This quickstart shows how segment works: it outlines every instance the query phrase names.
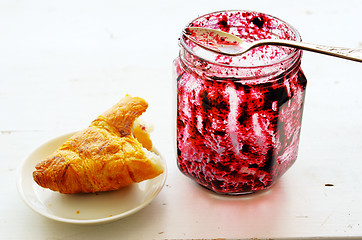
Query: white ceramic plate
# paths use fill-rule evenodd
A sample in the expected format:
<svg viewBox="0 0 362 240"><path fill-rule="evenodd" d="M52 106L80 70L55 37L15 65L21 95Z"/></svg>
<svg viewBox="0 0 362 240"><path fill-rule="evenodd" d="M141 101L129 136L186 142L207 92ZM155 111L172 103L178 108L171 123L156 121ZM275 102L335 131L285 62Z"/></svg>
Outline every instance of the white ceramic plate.
<svg viewBox="0 0 362 240"><path fill-rule="evenodd" d="M36 184L32 176L36 164L48 155L52 153L74 133L70 133L51 140L40 146L25 159L18 172L17 187L22 198L29 207L40 214L51 219L63 222L78 224L96 224L114 221L127 216L136 212L148 205L158 194L164 186L166 179L166 164L163 158L161 157L165 169L164 173L153 179L147 180L139 183L135 183L116 191L98 193L82 194L63 194L43 188ZM158 150L153 150L158 154Z"/></svg>

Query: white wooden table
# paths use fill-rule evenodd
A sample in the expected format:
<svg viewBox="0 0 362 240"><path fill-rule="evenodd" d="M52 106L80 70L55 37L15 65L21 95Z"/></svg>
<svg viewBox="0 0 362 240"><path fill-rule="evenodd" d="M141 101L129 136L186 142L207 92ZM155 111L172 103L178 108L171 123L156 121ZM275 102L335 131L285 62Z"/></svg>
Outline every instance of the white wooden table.
<svg viewBox="0 0 362 240"><path fill-rule="evenodd" d="M328 1L303 0L298 2L285 0L271 1L196 1L192 0L176 1L147 0L131 1L90 0L86 1L10 0L0 0L0 239L153 239L274 238L362 238L362 64L305 52L302 63L302 67L308 79L307 93L298 161L270 191L241 197L230 197L216 195L198 186L179 172L176 165L173 116L175 109L173 98L175 94L172 76L172 62L178 53L177 39L182 28L186 23L201 14L223 9L244 9L265 12L287 21L299 30L304 41L358 48L362 48L362 2L358 0ZM159 195L145 208L133 215L112 223L93 226L71 225L50 220L30 210L20 198L16 188L17 170L23 160L39 145L50 139L66 133L84 128L90 121L115 103L127 93L145 98L151 104L144 118L154 123L155 129L152 135L154 143L165 158L168 166L168 178L165 186Z"/></svg>

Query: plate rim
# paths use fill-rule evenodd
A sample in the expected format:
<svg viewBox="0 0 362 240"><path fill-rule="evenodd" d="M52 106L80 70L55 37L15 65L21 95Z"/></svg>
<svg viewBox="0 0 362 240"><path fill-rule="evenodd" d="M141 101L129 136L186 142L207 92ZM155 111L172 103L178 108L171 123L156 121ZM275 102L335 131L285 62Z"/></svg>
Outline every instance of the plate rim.
<svg viewBox="0 0 362 240"><path fill-rule="evenodd" d="M162 163L165 171L155 178L163 176L156 191L151 194L147 199L137 206L119 214L112 216L105 217L92 219L73 219L62 217L56 216L44 211L41 211L35 207L27 197L22 183L24 179L23 172L25 171L24 169L30 158L34 154L53 142L54 142L62 138L65 140L73 135L79 131L72 131L49 139L45 141L37 147L30 152L22 161L20 165L17 170L16 183L18 192L23 200L27 206L35 212L43 216L53 220L66 223L86 225L98 224L112 222L128 216L133 214L137 212L145 207L150 204L161 191L165 185L167 177L167 165L165 160L156 147L153 146L152 151L158 154L161 158ZM151 179L145 180L146 181L153 180ZM32 184L36 184L34 181ZM140 184L138 183L132 183L135 184Z"/></svg>

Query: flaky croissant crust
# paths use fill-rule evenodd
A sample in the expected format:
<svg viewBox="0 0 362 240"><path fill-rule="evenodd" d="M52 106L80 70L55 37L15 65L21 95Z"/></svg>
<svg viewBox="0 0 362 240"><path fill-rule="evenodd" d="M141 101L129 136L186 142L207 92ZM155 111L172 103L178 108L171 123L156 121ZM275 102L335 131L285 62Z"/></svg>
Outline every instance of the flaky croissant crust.
<svg viewBox="0 0 362 240"><path fill-rule="evenodd" d="M93 121L89 127L77 133L67 140L59 149L49 156L43 161L36 165L36 171L33 172L33 177L37 184L46 188L63 193L85 193L115 190L128 185L134 182L138 182L156 177L164 171L161 166L150 159L146 157L145 150L141 144L132 134L132 126L134 121L147 109L148 105L146 101L141 98L126 96L117 104Z"/></svg>

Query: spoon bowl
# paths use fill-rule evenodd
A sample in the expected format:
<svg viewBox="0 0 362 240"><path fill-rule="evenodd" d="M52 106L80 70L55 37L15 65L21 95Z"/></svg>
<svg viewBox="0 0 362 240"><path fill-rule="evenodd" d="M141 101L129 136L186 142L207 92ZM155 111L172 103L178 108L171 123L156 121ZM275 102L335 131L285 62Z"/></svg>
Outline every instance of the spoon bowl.
<svg viewBox="0 0 362 240"><path fill-rule="evenodd" d="M338 47L327 46L281 39L264 39L248 42L232 34L214 29L198 27L188 27L183 30L183 35L191 41L201 47L216 53L231 56L239 56L256 47L264 45L275 45L295 48L314 52L328 55L358 62L362 62L362 49L357 49Z"/></svg>

